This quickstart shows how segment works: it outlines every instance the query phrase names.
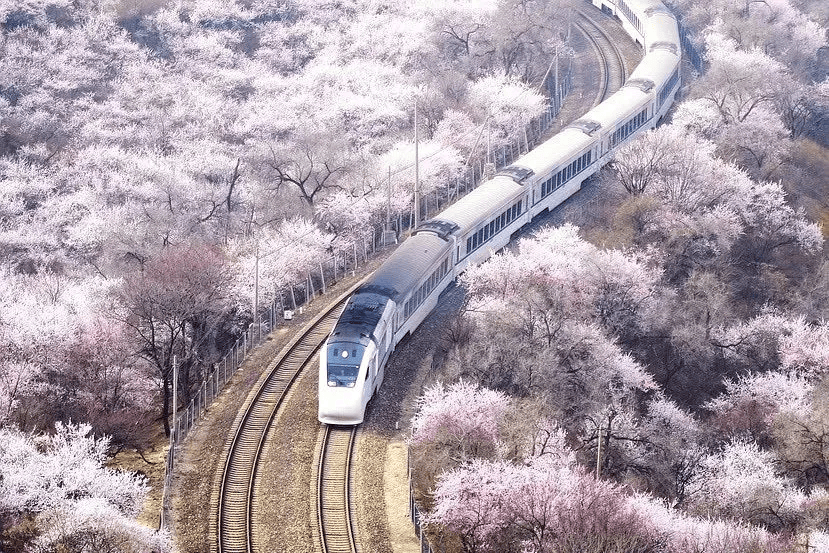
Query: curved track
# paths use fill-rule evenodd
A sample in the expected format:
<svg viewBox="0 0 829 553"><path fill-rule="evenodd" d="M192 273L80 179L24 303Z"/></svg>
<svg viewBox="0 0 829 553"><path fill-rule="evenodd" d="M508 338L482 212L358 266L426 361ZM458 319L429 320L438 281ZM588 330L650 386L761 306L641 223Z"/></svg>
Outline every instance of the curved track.
<svg viewBox="0 0 829 553"><path fill-rule="evenodd" d="M627 76L627 69L624 57L611 38L595 20L582 12L577 10L578 21L574 22L575 25L593 45L600 59L601 65L599 88L594 105L598 105L612 93L622 87ZM608 53L612 52L612 60Z"/></svg>
<svg viewBox="0 0 829 553"><path fill-rule="evenodd" d="M351 462L357 430L357 427L336 427L324 425L321 447L318 457L316 496L320 546L323 553L357 553L357 546L352 522L350 500Z"/></svg>
<svg viewBox="0 0 829 553"><path fill-rule="evenodd" d="M228 452L222 475L217 512L217 532L215 550L219 553L253 553L255 536L253 510L257 465L268 431L288 391L326 339L347 300L347 295L334 305L292 345L276 364L245 407ZM323 426L322 446L318 455L316 501L318 522L317 526L319 545L324 553L358 552L351 515L350 488L351 460L357 428ZM601 78L596 103L600 102L625 82L627 68L623 56L612 40L592 18L578 11L578 20L575 24L596 49L601 61Z"/></svg>
<svg viewBox="0 0 829 553"><path fill-rule="evenodd" d="M217 519L217 552L222 553L252 553L254 540L252 508L257 466L267 433L289 389L323 343L347 301L346 297L337 302L292 344L273 368L245 408L227 455L220 487Z"/></svg>

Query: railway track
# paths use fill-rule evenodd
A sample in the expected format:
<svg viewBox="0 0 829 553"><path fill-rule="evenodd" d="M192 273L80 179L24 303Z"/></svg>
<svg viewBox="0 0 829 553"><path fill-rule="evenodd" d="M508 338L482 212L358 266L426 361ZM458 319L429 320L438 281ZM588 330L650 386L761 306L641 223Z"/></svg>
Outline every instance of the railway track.
<svg viewBox="0 0 829 553"><path fill-rule="evenodd" d="M318 321L293 343L243 408L224 464L215 519L216 534L210 550L220 553L251 553L262 550L254 546L256 540L254 509L255 504L257 467L265 440L289 389L309 364L324 341L347 300L347 296L336 303ZM324 553L357 552L349 489L352 455L356 433L354 428L322 426L321 448L317 456L315 497L317 522L316 528L318 544ZM594 46L601 60L602 72L596 103L600 102L624 83L627 69L623 56L611 39L593 19L577 11L579 20L575 24Z"/></svg>
<svg viewBox="0 0 829 553"><path fill-rule="evenodd" d="M310 362L326 338L347 300L347 295L334 304L310 327L289 346L245 406L227 454L221 481L217 511L215 551L219 553L252 553L257 550L254 546L254 521L253 510L257 468L264 443L270 427L290 388Z"/></svg>
<svg viewBox="0 0 829 553"><path fill-rule="evenodd" d="M357 427L336 427L324 425L318 457L316 488L316 509L318 521L319 541L322 553L357 553L357 545L352 521L350 500L351 462L357 431Z"/></svg>
<svg viewBox="0 0 829 553"><path fill-rule="evenodd" d="M594 47L600 59L601 71L599 86L594 106L600 103L623 85L627 75L627 66L623 55L610 37L596 21L582 12L577 10L577 20L574 24L588 39Z"/></svg>

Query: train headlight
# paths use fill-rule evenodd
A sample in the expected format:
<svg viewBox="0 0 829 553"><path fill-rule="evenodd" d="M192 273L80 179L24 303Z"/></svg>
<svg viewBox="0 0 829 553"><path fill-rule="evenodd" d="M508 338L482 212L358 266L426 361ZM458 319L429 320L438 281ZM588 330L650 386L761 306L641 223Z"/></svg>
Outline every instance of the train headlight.
<svg viewBox="0 0 829 553"><path fill-rule="evenodd" d="M327 383L329 387L335 387L337 386L337 382L333 380L329 380Z"/></svg>
<svg viewBox="0 0 829 553"><path fill-rule="evenodd" d="M356 383L357 382L349 382L345 385L349 388L354 388Z"/></svg>

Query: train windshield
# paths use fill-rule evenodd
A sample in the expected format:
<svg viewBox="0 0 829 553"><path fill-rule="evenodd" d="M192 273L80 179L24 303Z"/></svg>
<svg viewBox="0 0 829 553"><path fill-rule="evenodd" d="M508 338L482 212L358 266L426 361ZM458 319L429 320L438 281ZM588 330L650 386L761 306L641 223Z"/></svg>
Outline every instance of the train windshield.
<svg viewBox="0 0 829 553"><path fill-rule="evenodd" d="M361 344L342 342L329 344L328 348L327 371L327 380L328 386L336 387L337 386L354 387L357 380L361 361L365 348Z"/></svg>

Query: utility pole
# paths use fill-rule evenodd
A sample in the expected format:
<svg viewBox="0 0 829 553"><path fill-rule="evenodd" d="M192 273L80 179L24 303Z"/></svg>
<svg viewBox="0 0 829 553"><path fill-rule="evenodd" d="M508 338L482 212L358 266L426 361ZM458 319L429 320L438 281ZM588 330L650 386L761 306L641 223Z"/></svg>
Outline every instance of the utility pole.
<svg viewBox="0 0 829 553"><path fill-rule="evenodd" d="M391 212L391 199L392 195L391 186L391 166L389 166L388 169L387 197L386 216L386 220L387 230L390 230L391 226L391 220L390 216Z"/></svg>
<svg viewBox="0 0 829 553"><path fill-rule="evenodd" d="M555 82L554 89L554 109L557 114L559 109L560 104L559 95L559 78L558 55L558 44L556 44L555 48L554 65L555 63L554 82Z"/></svg>
<svg viewBox="0 0 829 553"><path fill-rule="evenodd" d="M258 332L260 332L260 339L261 337L261 328L258 324L258 317L259 295L259 258L258 237L257 239L255 255L255 271L254 294L254 304L253 321L257 326L259 328Z"/></svg>
<svg viewBox="0 0 829 553"><path fill-rule="evenodd" d="M600 424L598 431L598 436L597 441L598 445L597 450L597 455L595 476L596 480L599 480L601 476L601 459L602 449L603 429Z"/></svg>
<svg viewBox="0 0 829 553"><path fill-rule="evenodd" d="M487 163L493 163L491 151L491 131L490 120L489 115L486 120L487 128L487 156L486 154Z"/></svg>
<svg viewBox="0 0 829 553"><path fill-rule="evenodd" d="M414 109L414 120L415 142L415 178L414 201L414 224L412 230L416 230L419 224L420 218L419 177L419 140L418 119L417 100L416 98Z"/></svg>
<svg viewBox="0 0 829 553"><path fill-rule="evenodd" d="M170 434L171 438L171 442L170 445L171 449L175 447L176 440L178 439L176 434L177 426L177 399L178 377L178 372L177 355L173 354L173 385L172 408L172 425Z"/></svg>

